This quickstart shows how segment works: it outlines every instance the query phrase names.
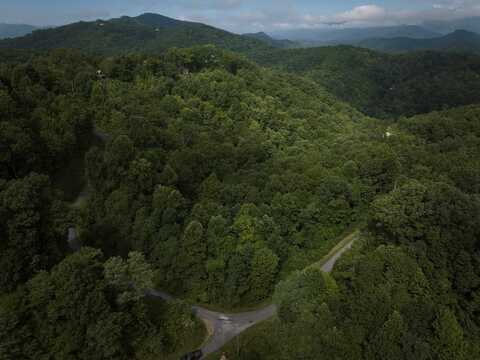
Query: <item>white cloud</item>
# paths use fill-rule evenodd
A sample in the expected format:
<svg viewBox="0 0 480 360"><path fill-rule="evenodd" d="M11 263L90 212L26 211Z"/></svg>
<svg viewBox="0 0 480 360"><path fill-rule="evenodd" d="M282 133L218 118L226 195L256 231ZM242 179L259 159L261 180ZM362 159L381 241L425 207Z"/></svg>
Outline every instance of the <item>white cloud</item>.
<svg viewBox="0 0 480 360"><path fill-rule="evenodd" d="M368 5L364 5L353 8L353 9L337 15L333 17L340 22L369 22L381 20L385 19L387 16L387 11L382 7L375 5L372 4Z"/></svg>
<svg viewBox="0 0 480 360"><path fill-rule="evenodd" d="M480 16L480 0L438 0L434 3L425 0L425 6L424 10L408 10L388 9L375 4L368 4L355 7L347 11L331 15L320 15L309 13L299 13L293 5L286 6L285 2L276 9L265 9L252 12L245 12L226 15L221 21L211 18L211 23L233 31L241 32L249 31L268 30L272 31L285 29L304 28L327 28L332 26L349 27L384 26L406 24L419 24L431 20L449 20L475 16Z"/></svg>

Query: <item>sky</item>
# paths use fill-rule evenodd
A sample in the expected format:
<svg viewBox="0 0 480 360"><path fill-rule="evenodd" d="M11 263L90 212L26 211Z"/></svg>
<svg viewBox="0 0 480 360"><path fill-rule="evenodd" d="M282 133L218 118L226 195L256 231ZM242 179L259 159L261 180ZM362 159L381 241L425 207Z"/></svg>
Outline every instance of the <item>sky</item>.
<svg viewBox="0 0 480 360"><path fill-rule="evenodd" d="M446 20L480 15L480 0L327 0L0 0L0 22L11 23L23 23L41 26L61 25L81 20L107 19L124 15L135 16L145 12L153 12L184 20L198 21L238 33L262 31L272 32L283 30L301 28L330 28L376 26L408 24L420 24L425 21L434 20Z"/></svg>

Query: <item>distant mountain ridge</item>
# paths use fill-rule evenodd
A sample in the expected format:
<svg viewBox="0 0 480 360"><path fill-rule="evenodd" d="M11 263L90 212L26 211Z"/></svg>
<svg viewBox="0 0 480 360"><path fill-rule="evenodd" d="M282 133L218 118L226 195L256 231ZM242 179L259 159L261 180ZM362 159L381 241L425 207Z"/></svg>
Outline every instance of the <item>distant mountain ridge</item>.
<svg viewBox="0 0 480 360"><path fill-rule="evenodd" d="M26 35L32 32L38 28L36 27L31 25L23 24L12 24L0 23L0 39L9 38L13 38Z"/></svg>
<svg viewBox="0 0 480 360"><path fill-rule="evenodd" d="M414 39L406 37L393 38L389 39L368 39L357 44L358 46L368 48L374 50L393 53L400 53L404 52L425 50L446 51L454 51L480 53L480 35L475 33L463 30L458 30L450 34L440 37L429 39Z"/></svg>
<svg viewBox="0 0 480 360"><path fill-rule="evenodd" d="M442 35L419 26L411 25L403 25L401 26L380 27L358 28L328 29L301 29L278 32L274 33L274 38L285 38L293 41L297 41L307 43L311 45L332 44L338 44L351 45L361 41L373 38L383 38L408 37L421 39L437 37Z"/></svg>
<svg viewBox="0 0 480 360"><path fill-rule="evenodd" d="M428 21L422 24L422 27L441 34L445 35L453 32L457 30L464 30L475 33L480 34L480 17L471 17L467 18L446 21Z"/></svg>
<svg viewBox="0 0 480 360"><path fill-rule="evenodd" d="M264 32L258 32L256 33L249 33L243 34L243 36L253 38L261 41L273 47L280 48L293 48L298 47L301 45L300 44L290 40L282 39L275 39L270 36Z"/></svg>
<svg viewBox="0 0 480 360"><path fill-rule="evenodd" d="M235 34L204 24L174 19L157 14L147 13L136 17L125 16L120 18L87 22L79 22L55 28L35 31L31 34L22 37L0 41L0 48L19 49L39 49L74 48L94 53L105 54L122 54L135 52L146 53L158 53L173 47L187 47L211 44L229 50L247 53L253 51L271 49L270 45L261 40L250 37Z"/></svg>

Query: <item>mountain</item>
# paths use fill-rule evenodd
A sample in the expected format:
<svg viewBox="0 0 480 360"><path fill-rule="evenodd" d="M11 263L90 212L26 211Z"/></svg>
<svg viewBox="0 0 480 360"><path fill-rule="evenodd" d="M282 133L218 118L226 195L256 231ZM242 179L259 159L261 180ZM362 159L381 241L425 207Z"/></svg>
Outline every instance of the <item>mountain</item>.
<svg viewBox="0 0 480 360"><path fill-rule="evenodd" d="M275 39L273 38L264 32L259 32L257 33L251 33L243 34L243 36L259 40L273 47L280 48L292 48L299 47L300 44L293 42L295 41Z"/></svg>
<svg viewBox="0 0 480 360"><path fill-rule="evenodd" d="M210 26L199 23L177 20L157 14L148 13L135 17L124 17L108 20L99 20L91 22L79 22L55 28L35 31L34 33L18 38L0 41L0 48L17 49L39 49L72 48L81 49L90 53L109 54L121 54L137 52L146 53L158 53L173 47L183 48L192 46L212 44L232 51L249 52L270 49L269 45L260 40L235 34Z"/></svg>
<svg viewBox="0 0 480 360"><path fill-rule="evenodd" d="M432 31L443 34L447 34L455 31L456 30L464 30L480 34L480 17L470 17L461 19L446 21L429 21L422 24L423 27Z"/></svg>
<svg viewBox="0 0 480 360"><path fill-rule="evenodd" d="M421 39L426 38L431 38L441 35L419 26L401 25L403 26L379 27L361 28L329 29L302 29L292 30L275 33L275 38L282 37L294 41L298 41L308 43L312 45L319 44L353 44L357 42L371 38L383 38L406 37L417 38Z"/></svg>
<svg viewBox="0 0 480 360"><path fill-rule="evenodd" d="M22 24L10 24L0 23L0 39L9 38L13 38L23 36L28 34L32 32L38 28L35 27L30 25Z"/></svg>
<svg viewBox="0 0 480 360"><path fill-rule="evenodd" d="M423 50L450 51L469 52L480 53L480 35L475 33L462 30L458 30L445 36L429 39L414 39L406 37L401 37L389 39L369 39L356 44L359 46L379 51L395 53Z"/></svg>

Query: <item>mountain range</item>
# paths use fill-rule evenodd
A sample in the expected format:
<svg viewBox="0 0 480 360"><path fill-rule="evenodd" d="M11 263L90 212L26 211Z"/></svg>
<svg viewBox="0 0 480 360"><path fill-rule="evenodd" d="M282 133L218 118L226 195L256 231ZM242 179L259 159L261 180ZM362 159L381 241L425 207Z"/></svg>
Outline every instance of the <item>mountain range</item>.
<svg viewBox="0 0 480 360"><path fill-rule="evenodd" d="M283 38L303 43L309 46L331 44L340 44L351 45L364 40L372 38L385 38L406 37L420 39L437 37L442 34L427 29L420 26L406 25L401 26L379 27L355 28L329 29L298 29L272 33L274 38Z"/></svg>
<svg viewBox="0 0 480 360"><path fill-rule="evenodd" d="M457 30L464 30L477 33L480 33L480 17L470 17L466 18L446 21L428 21L423 23L422 27L431 31L439 33L446 35Z"/></svg>
<svg viewBox="0 0 480 360"><path fill-rule="evenodd" d="M479 34L463 30L455 30L457 31L444 36L428 39L414 39L406 37L389 38L380 38L368 39L358 43L356 45L374 50L393 53L399 53L404 52L425 50L446 51L471 52L480 53L480 36Z"/></svg>
<svg viewBox="0 0 480 360"><path fill-rule="evenodd" d="M0 25L0 37L10 37L0 41L0 48L9 49L34 49L41 50L59 48L76 48L92 53L113 55L138 52L145 53L160 53L172 47L184 48L194 46L211 44L229 50L251 55L269 51L273 49L285 49L331 45L351 45L384 52L397 53L422 50L451 51L480 53L480 34L464 30L457 30L446 35L432 30L444 31L449 26L463 25L475 28L474 18L456 22L431 24L427 27L417 26L401 26L366 28L357 29L317 30L308 29L288 31L273 37L264 32L252 33L241 35L196 22L183 21L152 13L147 13L136 17L124 17L107 20L98 20L90 22L79 22L58 27L40 29L27 25Z"/></svg>
<svg viewBox="0 0 480 360"><path fill-rule="evenodd" d="M108 20L99 20L91 22L79 22L54 28L39 30L25 36L12 39L0 40L0 48L31 49L76 48L92 53L107 54L121 54L137 52L148 53L158 53L173 47L178 47L182 48L200 45L212 44L230 50L246 53L272 47L265 42L256 38L234 34L214 27L199 23L178 20L156 14L147 13L136 17L124 17Z"/></svg>

